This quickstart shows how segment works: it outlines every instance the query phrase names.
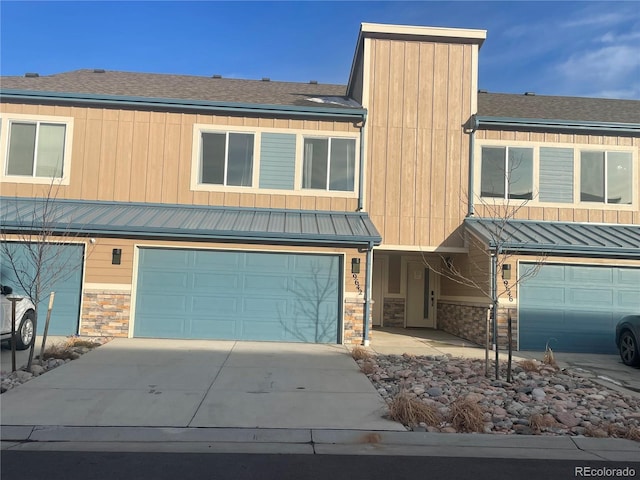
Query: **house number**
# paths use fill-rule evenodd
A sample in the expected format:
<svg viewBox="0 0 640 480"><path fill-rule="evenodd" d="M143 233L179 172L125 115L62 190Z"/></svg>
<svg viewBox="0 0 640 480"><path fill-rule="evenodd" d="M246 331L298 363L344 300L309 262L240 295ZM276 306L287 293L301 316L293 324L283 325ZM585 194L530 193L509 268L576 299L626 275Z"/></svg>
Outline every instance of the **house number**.
<svg viewBox="0 0 640 480"><path fill-rule="evenodd" d="M507 294L510 302L513 302L513 298L512 294L511 289L509 286L509 282L506 280L505 279L503 283L504 283Z"/></svg>
<svg viewBox="0 0 640 480"><path fill-rule="evenodd" d="M354 283L359 294L360 295L364 294L363 293L362 289L359 282L357 274L353 273L355 274L352 274L354 281Z"/></svg>

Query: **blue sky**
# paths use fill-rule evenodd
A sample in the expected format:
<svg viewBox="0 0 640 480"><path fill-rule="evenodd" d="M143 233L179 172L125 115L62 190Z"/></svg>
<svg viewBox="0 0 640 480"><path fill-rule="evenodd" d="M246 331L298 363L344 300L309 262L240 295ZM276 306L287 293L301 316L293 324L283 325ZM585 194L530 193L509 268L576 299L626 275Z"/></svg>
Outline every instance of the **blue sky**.
<svg viewBox="0 0 640 480"><path fill-rule="evenodd" d="M0 71L2 75L22 75L26 72L37 72L43 75L83 68L199 75L219 74L228 77L306 82L313 79L323 83L347 83L360 22L368 22L487 29L487 39L480 52L479 88L495 92L519 93L533 91L539 94L628 98L640 99L640 5L637 1L621 2L368 2L207 2L127 2L123 1L43 2L1 0L0 5Z"/></svg>

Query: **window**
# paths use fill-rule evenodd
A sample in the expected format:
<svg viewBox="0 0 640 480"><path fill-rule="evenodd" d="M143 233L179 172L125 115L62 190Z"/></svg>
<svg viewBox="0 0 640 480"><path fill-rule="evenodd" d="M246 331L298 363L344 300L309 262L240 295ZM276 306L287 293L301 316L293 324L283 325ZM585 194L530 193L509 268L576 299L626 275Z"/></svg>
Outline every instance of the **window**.
<svg viewBox="0 0 640 480"><path fill-rule="evenodd" d="M533 149L516 147L482 147L481 180L481 197L531 200L533 196Z"/></svg>
<svg viewBox="0 0 640 480"><path fill-rule="evenodd" d="M316 189L334 191L353 191L355 182L355 151L356 143L354 139L338 138L304 138L304 152L302 184L302 189Z"/></svg>
<svg viewBox="0 0 640 480"><path fill-rule="evenodd" d="M200 182L204 184L211 184L248 187L252 186L254 150L254 135L247 133L238 133L226 132L222 133L202 132L201 143L201 163Z"/></svg>
<svg viewBox="0 0 640 480"><path fill-rule="evenodd" d="M54 178L62 178L65 173L65 152L67 128L67 124L41 121L26 121L10 120L8 127L8 142L5 169L6 176L36 177L49 179Z"/></svg>
<svg viewBox="0 0 640 480"><path fill-rule="evenodd" d="M580 158L580 200L584 202L596 202L608 204L632 204L632 157L630 152L622 152L582 151Z"/></svg>

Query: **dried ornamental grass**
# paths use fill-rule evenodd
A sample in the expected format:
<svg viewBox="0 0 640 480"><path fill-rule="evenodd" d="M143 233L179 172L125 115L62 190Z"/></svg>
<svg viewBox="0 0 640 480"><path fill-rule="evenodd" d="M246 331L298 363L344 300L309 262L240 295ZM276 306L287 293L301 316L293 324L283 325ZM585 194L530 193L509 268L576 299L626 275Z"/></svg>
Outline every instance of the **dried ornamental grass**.
<svg viewBox="0 0 640 480"><path fill-rule="evenodd" d="M370 358L371 357L371 353L367 350L361 346L355 346L352 350L351 354L353 359L356 360L366 360Z"/></svg>
<svg viewBox="0 0 640 480"><path fill-rule="evenodd" d="M375 372L375 367L373 363L371 361L365 360L360 367L360 371L363 373L367 375L372 374Z"/></svg>
<svg viewBox="0 0 640 480"><path fill-rule="evenodd" d="M539 368L538 362L536 360L528 359L520 362L519 363L520 367L526 372L537 372Z"/></svg>
<svg viewBox="0 0 640 480"><path fill-rule="evenodd" d="M429 426L437 426L441 423L442 418L436 407L427 404L412 396L404 390L394 397L389 405L389 417L393 420L397 421L407 426L419 425L420 423L424 423Z"/></svg>
<svg viewBox="0 0 640 480"><path fill-rule="evenodd" d="M483 412L477 402L466 398L459 398L450 404L450 422L455 429L460 432L484 432L484 419Z"/></svg>

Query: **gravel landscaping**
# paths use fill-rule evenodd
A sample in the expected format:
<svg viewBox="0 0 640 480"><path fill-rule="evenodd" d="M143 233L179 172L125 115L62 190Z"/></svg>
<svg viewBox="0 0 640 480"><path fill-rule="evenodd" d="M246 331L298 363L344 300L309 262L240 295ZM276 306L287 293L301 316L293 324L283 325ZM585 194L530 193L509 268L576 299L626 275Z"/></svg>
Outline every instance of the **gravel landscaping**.
<svg viewBox="0 0 640 480"><path fill-rule="evenodd" d="M0 393L4 393L28 381L75 359L97 347L102 345L111 340L111 337L70 337L65 343L53 345L46 349L43 356L44 360L42 361L36 356L33 361L31 372L26 371L24 366L13 372L4 370L0 372ZM39 352L39 348L36 348L36 352Z"/></svg>
<svg viewBox="0 0 640 480"><path fill-rule="evenodd" d="M506 363L500 366L500 380L485 377L485 360L436 356L392 355L359 354L354 351L354 358L390 407L389 415L413 430L435 432L470 432L498 434L582 435L596 437L618 437L640 441L640 399L605 387L574 372L533 360L513 363L511 384L506 382ZM495 372L493 363L490 372Z"/></svg>

